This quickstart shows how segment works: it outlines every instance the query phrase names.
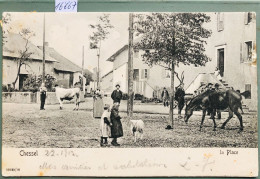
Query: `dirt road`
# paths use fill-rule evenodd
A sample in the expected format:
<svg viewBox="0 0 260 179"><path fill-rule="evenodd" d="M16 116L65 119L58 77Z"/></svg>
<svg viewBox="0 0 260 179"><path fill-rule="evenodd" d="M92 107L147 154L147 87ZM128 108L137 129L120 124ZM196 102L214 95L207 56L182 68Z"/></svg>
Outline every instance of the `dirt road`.
<svg viewBox="0 0 260 179"><path fill-rule="evenodd" d="M78 148L99 147L99 140L100 134L99 127L100 119L93 119L90 107L85 107L91 103L81 103L82 108L78 111L73 111L74 104L64 104L64 110L59 110L58 105L48 105L44 111L39 111L39 104L19 104L3 103L3 119L2 123L3 131L3 145L6 147L19 147L64 148ZM204 127L200 133L199 128L201 115L193 115L189 121L188 125L184 124L183 119L179 121L175 120L175 125L173 130L164 130L168 123L168 119L167 115L159 114L146 114L142 113L134 114L134 119L141 119L145 122L144 138L134 143L133 138L126 119L126 113L121 112L124 133L124 137L120 138L119 142L122 147L257 147L257 119L256 114L250 113L243 115L244 125L244 132L238 133L239 122L235 116L227 125L225 130L219 128L227 117L227 113L223 113L223 119L216 121L218 126L217 131L213 131L213 122L207 117L204 124ZM143 105L142 109L147 108Z"/></svg>

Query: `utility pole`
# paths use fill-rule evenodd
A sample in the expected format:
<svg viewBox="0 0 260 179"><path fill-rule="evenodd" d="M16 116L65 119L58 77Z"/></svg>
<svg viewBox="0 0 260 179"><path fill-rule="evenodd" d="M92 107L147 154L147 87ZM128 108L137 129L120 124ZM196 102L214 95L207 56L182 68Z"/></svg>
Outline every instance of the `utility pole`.
<svg viewBox="0 0 260 179"><path fill-rule="evenodd" d="M101 43L101 39L99 42L99 48L97 50L98 63L97 72L97 88L100 88L100 55Z"/></svg>
<svg viewBox="0 0 260 179"><path fill-rule="evenodd" d="M42 79L42 83L45 83L45 14L44 12L43 26L43 66Z"/></svg>
<svg viewBox="0 0 260 179"><path fill-rule="evenodd" d="M133 88L133 13L130 13L129 16L129 37L128 54L128 96L127 109L127 113L129 117L132 117L133 115L133 101L134 97Z"/></svg>
<svg viewBox="0 0 260 179"><path fill-rule="evenodd" d="M169 115L172 126L171 124L172 129L173 128L174 124L174 114L173 110L175 109L173 109L174 103L174 96L175 92L174 85L174 77L175 67L174 62L172 62L171 69L172 69L171 72L171 90L172 90L170 94L171 95L170 98L170 113L169 111L170 117Z"/></svg>
<svg viewBox="0 0 260 179"><path fill-rule="evenodd" d="M82 87L83 93L85 96L85 90L84 77L84 46L83 44L82 55Z"/></svg>

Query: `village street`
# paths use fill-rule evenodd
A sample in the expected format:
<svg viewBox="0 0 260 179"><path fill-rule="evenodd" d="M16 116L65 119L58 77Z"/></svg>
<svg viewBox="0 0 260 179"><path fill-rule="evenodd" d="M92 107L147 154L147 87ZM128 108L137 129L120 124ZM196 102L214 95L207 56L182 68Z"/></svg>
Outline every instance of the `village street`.
<svg viewBox="0 0 260 179"><path fill-rule="evenodd" d="M73 111L74 104L64 104L64 109L59 111L59 105L46 105L45 110L39 110L39 104L29 104L3 103L3 145L6 147L21 147L66 148L68 147L77 148L100 147L99 143L100 135L99 129L100 119L94 119L92 116L92 98L87 98L86 102L80 103L80 111ZM119 141L122 147L212 147L257 147L257 118L255 113L247 113L243 115L244 125L244 130L240 135L238 132L239 123L235 116L228 124L225 130L219 128L227 117L227 113L222 113L222 120L216 120L217 124L217 131L213 131L213 124L207 115L204 123L204 127L200 133L199 126L201 119L201 112L197 111L190 119L187 126L182 119L179 121L175 118L173 131L164 129L168 124L168 109L160 105L135 104L134 111L139 112L134 114L133 119L142 119L145 124L143 139L134 143L126 116L126 101L123 101L120 107L120 113L122 120L124 132L124 136ZM105 98L104 102L109 103L110 98Z"/></svg>

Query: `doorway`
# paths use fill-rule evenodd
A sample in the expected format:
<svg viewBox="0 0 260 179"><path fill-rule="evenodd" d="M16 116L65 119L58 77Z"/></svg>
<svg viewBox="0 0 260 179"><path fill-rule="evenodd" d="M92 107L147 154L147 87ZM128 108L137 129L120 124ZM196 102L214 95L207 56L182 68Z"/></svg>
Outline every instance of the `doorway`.
<svg viewBox="0 0 260 179"><path fill-rule="evenodd" d="M19 74L19 90L22 90L24 82L28 77L28 74Z"/></svg>
<svg viewBox="0 0 260 179"><path fill-rule="evenodd" d="M218 54L218 62L217 60L218 64L219 65L217 65L220 72L220 74L223 78L224 74L224 48L220 48L222 49L218 49L217 56Z"/></svg>

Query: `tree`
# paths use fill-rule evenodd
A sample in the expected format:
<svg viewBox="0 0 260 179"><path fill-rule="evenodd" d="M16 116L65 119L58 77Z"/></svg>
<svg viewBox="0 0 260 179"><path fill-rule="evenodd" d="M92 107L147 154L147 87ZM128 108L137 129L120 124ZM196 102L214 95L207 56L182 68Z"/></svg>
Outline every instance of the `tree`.
<svg viewBox="0 0 260 179"><path fill-rule="evenodd" d="M98 18L98 22L96 25L92 25L92 23L90 26L93 31L93 34L89 37L90 41L90 49L97 49L98 64L97 75L97 85L99 88L99 79L100 81L99 72L99 62L100 56L101 42L107 39L108 35L110 34L109 30L114 27L110 24L109 14L103 14L103 16L99 16Z"/></svg>
<svg viewBox="0 0 260 179"><path fill-rule="evenodd" d="M15 60L17 63L18 68L16 77L13 83L13 88L15 88L15 86L20 74L21 68L24 65L30 66L28 62L30 62L30 57L33 53L29 51L29 39L36 35L28 28L22 28L19 34L23 39L25 41L24 48L25 49L21 49L17 52L19 53L19 57L15 58ZM8 37L7 39L8 34L12 29L12 27L7 28L8 24L11 22L12 18L10 13L5 13L2 20L2 24L3 24L5 28L3 28L3 45L5 45L8 41Z"/></svg>
<svg viewBox="0 0 260 179"><path fill-rule="evenodd" d="M15 86L20 74L21 68L24 65L30 66L29 63L31 61L30 56L34 53L29 51L29 45L28 47L29 41L29 40L32 36L36 36L35 35L29 28L23 28L19 34L25 41L24 49L20 50L19 51L20 57L14 59L18 62L17 63L18 68L16 77L13 83L13 87L15 88Z"/></svg>
<svg viewBox="0 0 260 179"><path fill-rule="evenodd" d="M42 83L42 75L37 76L33 74L30 74L26 79L23 84L23 89L24 91L28 91L37 92ZM56 81L56 78L51 75L47 74L45 76L45 85L48 91L53 91L54 85Z"/></svg>
<svg viewBox="0 0 260 179"><path fill-rule="evenodd" d="M150 66L157 65L161 66L171 71L171 83L170 104L170 108L169 115L173 127L173 112L174 90L174 75L176 75L175 66L179 66L180 63L186 65L204 66L211 59L206 55L204 54L205 50L206 39L211 36L211 31L203 27L203 24L210 22L210 17L203 13L154 13L150 14L138 14L134 17L136 17L135 27L137 36L141 35L142 38L140 42L135 45L134 47L145 51L143 55L143 61Z"/></svg>

